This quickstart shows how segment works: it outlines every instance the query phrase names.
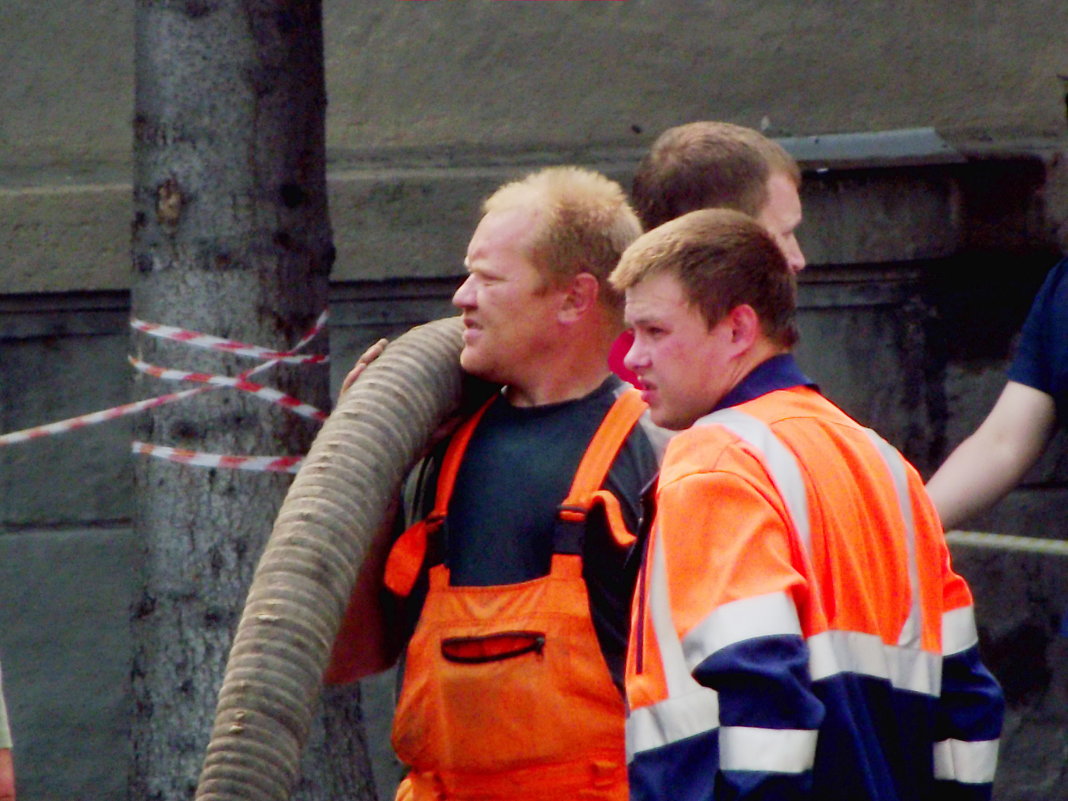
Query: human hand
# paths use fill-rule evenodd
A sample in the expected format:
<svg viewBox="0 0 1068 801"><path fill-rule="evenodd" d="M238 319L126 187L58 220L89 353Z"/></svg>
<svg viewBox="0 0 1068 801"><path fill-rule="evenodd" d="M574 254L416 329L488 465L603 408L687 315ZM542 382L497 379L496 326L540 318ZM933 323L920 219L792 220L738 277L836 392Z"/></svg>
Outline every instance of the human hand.
<svg viewBox="0 0 1068 801"><path fill-rule="evenodd" d="M339 394L344 394L358 378L370 363L371 363L383 353L389 341L383 338L372 344L358 359L343 381Z"/></svg>

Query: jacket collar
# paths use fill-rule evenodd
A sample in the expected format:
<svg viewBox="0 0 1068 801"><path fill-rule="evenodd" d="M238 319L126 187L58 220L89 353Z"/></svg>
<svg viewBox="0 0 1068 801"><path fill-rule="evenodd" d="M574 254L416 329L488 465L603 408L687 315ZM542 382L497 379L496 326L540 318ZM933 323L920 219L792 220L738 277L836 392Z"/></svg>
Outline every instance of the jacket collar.
<svg viewBox="0 0 1068 801"><path fill-rule="evenodd" d="M818 391L818 386L801 371L791 353L783 353L764 361L751 371L744 379L722 398L712 411L732 407L751 400L773 391L800 386L810 387Z"/></svg>

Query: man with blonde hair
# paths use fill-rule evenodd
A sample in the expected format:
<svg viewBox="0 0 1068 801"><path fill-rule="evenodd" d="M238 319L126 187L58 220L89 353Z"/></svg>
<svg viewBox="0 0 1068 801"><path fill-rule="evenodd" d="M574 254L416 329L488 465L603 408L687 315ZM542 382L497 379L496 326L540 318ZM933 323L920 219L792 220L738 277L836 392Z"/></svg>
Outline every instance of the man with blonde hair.
<svg viewBox="0 0 1068 801"><path fill-rule="evenodd" d="M639 397L607 369L607 350L622 328L622 298L606 281L624 249L641 231L620 186L589 170L564 167L545 169L502 187L488 199L466 253L467 278L452 297L464 321L461 365L468 373L503 387L440 448L420 484L413 525L394 544L383 579L400 611L393 630L406 626L402 677L393 730L394 749L410 769L397 798L550 801L574 798L627 801L622 674L635 569L628 562L642 489L656 473L658 453ZM350 681L367 672L343 626L326 680Z"/></svg>
<svg viewBox="0 0 1068 801"><path fill-rule="evenodd" d="M636 335L624 362L638 375L654 422L678 430L664 456L635 604L626 673L628 754L632 799L793 799L906 801L990 798L1003 712L1001 689L979 661L971 595L963 579L953 572L938 516L917 473L894 448L823 398L793 362L795 280L779 247L764 228L739 211L694 211L642 235L624 254L610 281L626 294L626 318Z"/></svg>

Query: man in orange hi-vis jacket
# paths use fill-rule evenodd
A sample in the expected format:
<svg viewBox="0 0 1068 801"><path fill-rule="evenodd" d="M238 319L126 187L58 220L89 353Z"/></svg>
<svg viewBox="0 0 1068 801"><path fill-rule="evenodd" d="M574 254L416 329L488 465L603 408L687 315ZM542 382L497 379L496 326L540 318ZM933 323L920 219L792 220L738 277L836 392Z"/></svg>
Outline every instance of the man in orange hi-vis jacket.
<svg viewBox="0 0 1068 801"><path fill-rule="evenodd" d="M917 473L894 448L826 401L797 367L789 351L795 341L795 278L767 230L738 211L693 211L642 236L624 254L610 281L626 293L626 318L636 335L624 363L637 374L654 422L678 431L665 452L633 613L626 672L629 776L633 801L717 799L916 800L989 798L1004 707L999 686L979 661L971 595L963 579L953 572L938 518Z"/></svg>

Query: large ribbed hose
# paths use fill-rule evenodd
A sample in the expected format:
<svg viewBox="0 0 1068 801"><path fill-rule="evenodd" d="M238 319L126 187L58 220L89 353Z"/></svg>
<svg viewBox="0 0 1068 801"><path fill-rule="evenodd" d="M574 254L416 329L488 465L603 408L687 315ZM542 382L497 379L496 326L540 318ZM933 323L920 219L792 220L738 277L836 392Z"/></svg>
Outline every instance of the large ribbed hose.
<svg viewBox="0 0 1068 801"><path fill-rule="evenodd" d="M461 372L458 365L462 329L458 317L418 326L394 341L343 397L317 437L284 502L259 563L230 654L196 798L213 801L287 801L299 777L299 765L322 684L322 676L359 569L375 534L385 527L387 510L409 468L426 448L431 434L461 401Z"/></svg>

